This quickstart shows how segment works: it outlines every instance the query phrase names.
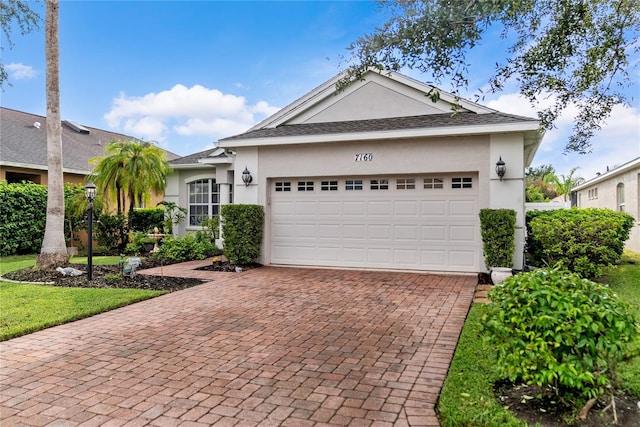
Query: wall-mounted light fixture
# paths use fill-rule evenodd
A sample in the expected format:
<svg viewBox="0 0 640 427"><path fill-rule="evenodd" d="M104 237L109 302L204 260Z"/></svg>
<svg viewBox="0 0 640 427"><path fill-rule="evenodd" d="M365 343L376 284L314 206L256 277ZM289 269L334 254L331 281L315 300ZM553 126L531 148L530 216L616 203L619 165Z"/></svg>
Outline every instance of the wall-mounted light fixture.
<svg viewBox="0 0 640 427"><path fill-rule="evenodd" d="M496 166L495 170L500 179L501 182L506 172L506 165L505 163L500 156L499 160L496 164Z"/></svg>
<svg viewBox="0 0 640 427"><path fill-rule="evenodd" d="M245 169L242 173L242 180L244 183L247 188L251 183L253 179L250 172L246 166Z"/></svg>
<svg viewBox="0 0 640 427"><path fill-rule="evenodd" d="M87 228L88 242L88 251L87 255L88 263L88 280L91 281L92 279L92 274L93 270L92 266L93 244L93 232L92 228L93 224L93 202L96 197L97 190L93 182L88 182L85 187L85 195L88 201L88 224Z"/></svg>

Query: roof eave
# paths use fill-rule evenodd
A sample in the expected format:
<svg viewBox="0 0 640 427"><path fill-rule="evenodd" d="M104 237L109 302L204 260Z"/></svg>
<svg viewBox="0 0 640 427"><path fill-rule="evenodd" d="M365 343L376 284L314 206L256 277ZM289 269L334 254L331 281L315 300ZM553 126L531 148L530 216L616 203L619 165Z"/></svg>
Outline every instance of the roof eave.
<svg viewBox="0 0 640 427"><path fill-rule="evenodd" d="M619 167L611 170L593 178L580 185L573 188L572 191L579 191L592 186L601 182L612 178L628 171L636 167L640 167L640 156Z"/></svg>
<svg viewBox="0 0 640 427"><path fill-rule="evenodd" d="M381 131L326 134L311 135L258 138L237 139L219 142L220 146L228 148L262 146L304 144L368 140L406 139L423 137L458 136L480 134L489 134L538 131L539 125L537 121L528 122L466 126L457 126Z"/></svg>

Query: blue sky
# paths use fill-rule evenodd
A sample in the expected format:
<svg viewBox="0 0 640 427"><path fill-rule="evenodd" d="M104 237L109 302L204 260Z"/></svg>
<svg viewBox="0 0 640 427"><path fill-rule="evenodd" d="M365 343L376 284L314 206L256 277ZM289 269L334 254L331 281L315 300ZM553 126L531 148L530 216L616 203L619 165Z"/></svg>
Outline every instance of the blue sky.
<svg viewBox="0 0 640 427"><path fill-rule="evenodd" d="M338 73L349 44L385 21L385 16L375 3L367 1L67 1L60 2L60 78L62 118L89 126L120 132L146 140L157 141L163 147L182 156L211 147L216 140L242 132ZM628 90L633 99L630 107L616 107L612 118L593 142L593 153L586 155L561 155L574 119L571 110L561 118L556 129L547 133L532 165L552 164L561 175L573 167L580 166L578 174L586 178L640 156L640 88L639 84ZM8 49L3 38L2 61L9 73L12 86L5 87L2 95L2 106L41 115L46 115L44 33L40 30L25 36L13 33L13 49ZM469 88L465 96L471 99L486 83L504 48L504 43L497 37L487 41L473 54ZM487 96L481 103L504 112L535 117L535 111L507 85L504 92ZM403 69L404 74L429 83L432 77ZM44 6L41 2L32 4L44 16ZM640 82L637 68L634 77ZM440 88L449 90L445 82Z"/></svg>

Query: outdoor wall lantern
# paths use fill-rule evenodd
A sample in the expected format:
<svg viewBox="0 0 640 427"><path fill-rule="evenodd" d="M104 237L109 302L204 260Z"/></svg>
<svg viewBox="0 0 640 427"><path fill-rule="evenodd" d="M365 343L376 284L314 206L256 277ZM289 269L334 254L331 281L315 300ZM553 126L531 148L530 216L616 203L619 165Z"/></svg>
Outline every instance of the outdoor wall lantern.
<svg viewBox="0 0 640 427"><path fill-rule="evenodd" d="M242 180L244 183L247 188L251 183L253 179L250 172L246 166L245 169L242 173Z"/></svg>
<svg viewBox="0 0 640 427"><path fill-rule="evenodd" d="M505 163L500 156L499 160L496 164L496 166L495 170L500 179L501 182L506 172L506 165Z"/></svg>
<svg viewBox="0 0 640 427"><path fill-rule="evenodd" d="M92 252L93 240L92 233L93 211L93 202L96 196L96 187L93 182L89 182L85 187L85 195L88 201L88 225L87 229L88 241L88 280L91 281L92 279Z"/></svg>

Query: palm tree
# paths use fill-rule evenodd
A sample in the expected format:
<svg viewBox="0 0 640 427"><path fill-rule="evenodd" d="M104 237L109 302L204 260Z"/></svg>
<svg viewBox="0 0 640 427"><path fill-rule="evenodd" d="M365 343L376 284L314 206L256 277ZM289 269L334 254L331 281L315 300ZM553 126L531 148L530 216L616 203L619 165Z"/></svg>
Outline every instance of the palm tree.
<svg viewBox="0 0 640 427"><path fill-rule="evenodd" d="M166 159L166 153L158 147L148 141L114 141L109 143L103 157L91 159L91 162L96 163L91 175L98 187L102 189L107 200L117 199L117 213L122 213L126 208L126 203L128 200L130 213L138 204L138 206L150 200L151 192L160 193L164 191L166 184L166 177L172 169Z"/></svg>
<svg viewBox="0 0 640 427"><path fill-rule="evenodd" d="M66 264L69 260L64 235L65 214L62 157L62 132L60 116L59 87L59 58L58 13L59 5L57 0L46 0L45 27L46 38L45 42L46 68L46 93L47 115L46 125L47 137L48 181L47 209L45 231L40 253L36 261L37 268L53 268Z"/></svg>
<svg viewBox="0 0 640 427"><path fill-rule="evenodd" d="M558 194L558 195L562 195L565 202L567 201L567 197L571 192L572 188L585 182L584 178L577 176L573 176L580 167L575 167L570 170L568 175L561 174L560 177L552 173L548 174L544 177L544 183L549 183L554 185Z"/></svg>

